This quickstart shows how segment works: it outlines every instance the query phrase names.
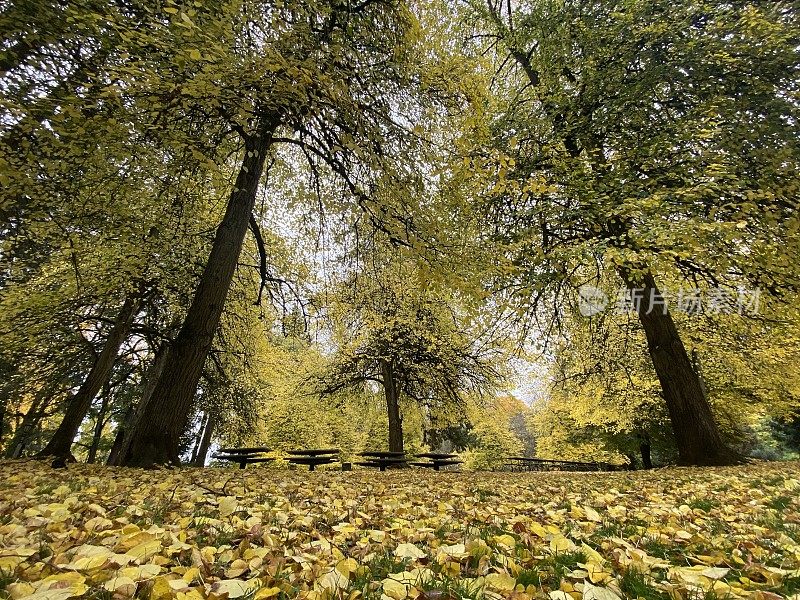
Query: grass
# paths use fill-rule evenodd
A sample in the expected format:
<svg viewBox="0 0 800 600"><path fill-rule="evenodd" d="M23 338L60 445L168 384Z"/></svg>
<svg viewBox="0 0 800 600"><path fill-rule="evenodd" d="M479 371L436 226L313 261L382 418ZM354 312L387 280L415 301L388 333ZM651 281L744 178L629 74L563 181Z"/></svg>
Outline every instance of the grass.
<svg viewBox="0 0 800 600"><path fill-rule="evenodd" d="M694 509L698 509L708 513L714 509L720 506L719 502L709 499L692 498L686 503L690 508Z"/></svg>
<svg viewBox="0 0 800 600"><path fill-rule="evenodd" d="M779 496L774 498L773 498L768 502L766 504L767 507L777 511L783 511L791 505L792 501L791 497L785 496Z"/></svg>
<svg viewBox="0 0 800 600"><path fill-rule="evenodd" d="M628 569L623 574L620 581L620 588L627 598L641 598L645 600L669 600L670 595L656 588L649 583L647 577L636 569Z"/></svg>

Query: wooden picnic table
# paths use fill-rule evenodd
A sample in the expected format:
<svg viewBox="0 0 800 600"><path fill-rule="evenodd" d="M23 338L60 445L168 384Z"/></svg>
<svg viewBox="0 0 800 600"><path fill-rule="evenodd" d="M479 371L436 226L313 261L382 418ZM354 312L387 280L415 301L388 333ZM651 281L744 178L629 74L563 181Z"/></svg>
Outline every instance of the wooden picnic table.
<svg viewBox="0 0 800 600"><path fill-rule="evenodd" d="M368 451L359 453L360 456L367 457L368 460L355 463L361 466L377 468L381 471L385 471L388 466L405 466L408 460L405 452L389 451L385 452L381 451Z"/></svg>
<svg viewBox="0 0 800 600"><path fill-rule="evenodd" d="M245 469L247 464L270 462L276 459L272 457L266 457L261 455L272 450L270 448L260 447L252 447L250 448L223 448L213 455L215 459L228 461L238 464L240 469Z"/></svg>
<svg viewBox="0 0 800 600"><path fill-rule="evenodd" d="M459 464L462 462L456 458L455 454L429 452L414 455L419 458L429 459L425 461L412 462L411 465L428 468L432 468L436 471L439 471L441 467Z"/></svg>
<svg viewBox="0 0 800 600"><path fill-rule="evenodd" d="M289 451L290 456L287 461L294 464L307 465L310 471L314 471L316 466L332 463L338 461L339 449L304 449Z"/></svg>
<svg viewBox="0 0 800 600"><path fill-rule="evenodd" d="M406 453L402 451L367 451L359 453L360 456L369 457L402 457L406 456Z"/></svg>
<svg viewBox="0 0 800 600"><path fill-rule="evenodd" d="M608 463L572 461L563 460L543 459L527 457L509 457L508 460L513 461L511 465L512 470L517 468L520 470L556 470L581 471L594 471L613 470L617 467Z"/></svg>
<svg viewBox="0 0 800 600"><path fill-rule="evenodd" d="M240 448L220 448L218 452L233 454L260 453L266 453L271 451L273 449L266 447L242 447Z"/></svg>

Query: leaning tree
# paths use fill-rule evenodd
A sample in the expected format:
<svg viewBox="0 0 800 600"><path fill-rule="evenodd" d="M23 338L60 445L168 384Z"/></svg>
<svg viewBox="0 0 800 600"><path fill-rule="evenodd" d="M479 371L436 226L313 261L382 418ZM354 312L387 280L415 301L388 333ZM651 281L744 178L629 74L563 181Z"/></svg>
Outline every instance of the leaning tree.
<svg viewBox="0 0 800 600"><path fill-rule="evenodd" d="M398 194L408 186L417 138L407 125L419 118L417 95L422 83L412 67L419 38L411 12L403 3L386 0L353 4L327 1L248 3L233 2L218 14L208 32L201 30L187 54L202 66L176 73L177 80L156 83L151 95L163 94L163 107L172 127L181 127L181 115L212 106L213 118L223 120L229 128L229 143L239 143L235 180L230 183L226 212L219 224L211 251L185 318L148 403L134 427L123 463L134 467L178 462L179 438L186 425L202 369L222 313L229 288L265 174L280 145L291 145L315 169L325 169L345 188L347 200L367 214L375 214L377 191L391 189Z"/></svg>

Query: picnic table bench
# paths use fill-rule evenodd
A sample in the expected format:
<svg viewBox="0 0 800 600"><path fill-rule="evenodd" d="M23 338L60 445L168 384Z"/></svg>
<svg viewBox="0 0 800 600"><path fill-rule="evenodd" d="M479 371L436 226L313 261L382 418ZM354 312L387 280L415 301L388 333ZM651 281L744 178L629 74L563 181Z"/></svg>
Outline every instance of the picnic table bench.
<svg viewBox="0 0 800 600"><path fill-rule="evenodd" d="M240 469L245 469L247 464L269 462L275 460L273 457L267 457L262 455L269 452L271 448L261 447L244 447L242 448L220 448L212 457L216 459L237 463Z"/></svg>
<svg viewBox="0 0 800 600"><path fill-rule="evenodd" d="M340 450L335 447L330 449L305 449L289 451L290 457L286 460L293 464L307 465L310 471L314 471L316 466L333 463L339 461L339 454Z"/></svg>
<svg viewBox="0 0 800 600"><path fill-rule="evenodd" d="M361 466L377 468L381 471L385 471L388 466L405 466L408 461L405 452L394 452L372 451L359 453L359 456L365 457L367 460L355 463Z"/></svg>
<svg viewBox="0 0 800 600"><path fill-rule="evenodd" d="M463 461L457 459L455 454L430 452L428 453L421 453L414 456L428 460L423 461L413 462L410 464L416 466L431 468L436 471L439 471L441 467L459 464Z"/></svg>
<svg viewBox="0 0 800 600"><path fill-rule="evenodd" d="M525 457L509 457L508 469L512 471L602 471L614 470L618 467L609 463L599 462L587 462L560 460L544 459Z"/></svg>

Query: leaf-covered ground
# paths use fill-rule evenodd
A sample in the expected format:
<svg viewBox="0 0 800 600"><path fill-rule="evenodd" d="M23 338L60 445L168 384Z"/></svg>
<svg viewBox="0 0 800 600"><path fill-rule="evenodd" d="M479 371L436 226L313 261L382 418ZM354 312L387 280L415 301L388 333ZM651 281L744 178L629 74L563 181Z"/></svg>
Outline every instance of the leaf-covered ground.
<svg viewBox="0 0 800 600"><path fill-rule="evenodd" d="M727 469L674 469L629 473L438 473L416 470L389 473L198 469L150 472L77 465L57 471L35 461L0 464L0 595L33 599L100 598L262 599L271 598L409 598L446 600L453 598L533 598L611 600L618 598L800 598L800 463L769 464Z"/></svg>

